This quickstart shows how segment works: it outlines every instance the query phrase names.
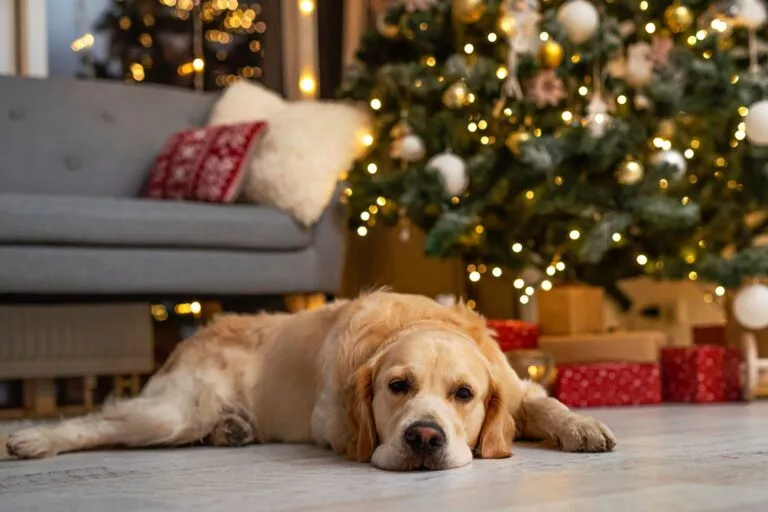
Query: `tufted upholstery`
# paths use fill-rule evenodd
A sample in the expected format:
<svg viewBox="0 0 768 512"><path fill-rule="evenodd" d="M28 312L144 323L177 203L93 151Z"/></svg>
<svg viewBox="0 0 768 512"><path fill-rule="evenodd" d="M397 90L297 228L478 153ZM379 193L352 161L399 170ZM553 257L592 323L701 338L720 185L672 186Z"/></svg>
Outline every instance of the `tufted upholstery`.
<svg viewBox="0 0 768 512"><path fill-rule="evenodd" d="M167 136L185 127L204 124L216 96L159 87L53 79L45 80L0 76L0 192L59 194L89 196L135 197L140 191L154 158Z"/></svg>
<svg viewBox="0 0 768 512"><path fill-rule="evenodd" d="M329 206L318 223L308 230L298 225L289 215L266 206L238 205L208 205L138 199L152 163L167 136L182 129L205 123L217 96L169 88L67 80L44 80L0 76L0 294L45 295L90 294L118 295L167 294L281 294L305 292L337 292L343 260L344 211L337 202Z"/></svg>

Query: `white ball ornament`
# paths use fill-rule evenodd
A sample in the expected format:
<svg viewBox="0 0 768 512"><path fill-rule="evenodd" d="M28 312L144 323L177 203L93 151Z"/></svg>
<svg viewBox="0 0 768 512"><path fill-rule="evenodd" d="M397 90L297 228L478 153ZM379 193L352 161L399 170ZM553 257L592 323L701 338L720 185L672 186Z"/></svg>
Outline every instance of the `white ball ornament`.
<svg viewBox="0 0 768 512"><path fill-rule="evenodd" d="M673 178L678 179L683 177L687 169L687 162L684 156L679 151L672 149L657 152L652 158L651 163L655 166L659 166L663 164L668 165L675 168Z"/></svg>
<svg viewBox="0 0 768 512"><path fill-rule="evenodd" d="M409 162L415 162L424 158L426 151L423 140L418 135L413 134L403 137L401 141L400 141L399 156L402 160Z"/></svg>
<svg viewBox="0 0 768 512"><path fill-rule="evenodd" d="M599 25L600 19L597 9L589 2L585 0L573 0L561 6L558 11L557 16L557 20L562 25L565 30L567 38L574 44L580 44L585 42L592 38L596 32Z"/></svg>
<svg viewBox="0 0 768 512"><path fill-rule="evenodd" d="M736 11L736 15L734 19L734 24L751 29L756 29L764 25L768 19L768 14L765 6L761 0L736 0L735 5Z"/></svg>
<svg viewBox="0 0 768 512"><path fill-rule="evenodd" d="M758 330L768 327L768 286L761 284L754 284L743 287L736 296L733 302L733 313L736 320L745 328L754 330Z"/></svg>
<svg viewBox="0 0 768 512"><path fill-rule="evenodd" d="M426 167L427 171L437 172L440 177L444 187L447 196L458 196L465 192L469 184L469 180L465 161L458 156L450 152L445 152L434 156L427 162Z"/></svg>
<svg viewBox="0 0 768 512"><path fill-rule="evenodd" d="M768 100L762 100L755 103L749 107L749 113L745 120L745 127L746 137L749 142L757 146L768 146Z"/></svg>

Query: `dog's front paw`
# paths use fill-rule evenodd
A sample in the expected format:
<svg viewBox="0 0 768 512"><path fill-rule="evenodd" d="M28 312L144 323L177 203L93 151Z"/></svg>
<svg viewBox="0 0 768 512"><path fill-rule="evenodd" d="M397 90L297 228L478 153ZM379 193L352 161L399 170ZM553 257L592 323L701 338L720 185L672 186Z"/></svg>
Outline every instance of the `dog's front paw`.
<svg viewBox="0 0 768 512"><path fill-rule="evenodd" d="M616 445L616 441L615 437L609 428L601 422L593 418L574 414L569 417L556 434L555 439L558 445L563 451L570 452L604 452L611 451Z"/></svg>
<svg viewBox="0 0 768 512"><path fill-rule="evenodd" d="M55 456L59 452L56 448L54 439L48 429L42 428L27 428L19 431L13 434L7 439L6 448L9 455L24 459L35 459Z"/></svg>

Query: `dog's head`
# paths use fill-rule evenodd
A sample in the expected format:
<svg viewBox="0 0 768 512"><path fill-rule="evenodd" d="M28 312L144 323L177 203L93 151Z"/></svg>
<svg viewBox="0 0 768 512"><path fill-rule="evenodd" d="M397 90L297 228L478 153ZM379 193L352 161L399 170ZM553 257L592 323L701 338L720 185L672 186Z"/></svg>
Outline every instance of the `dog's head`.
<svg viewBox="0 0 768 512"><path fill-rule="evenodd" d="M440 469L456 468L470 463L474 455L483 458L501 458L510 456L514 424L504 400L500 383L493 374L488 360L468 336L452 329L424 328L402 333L356 372L351 383L348 405L354 432L347 451L351 458L362 461L370 460L378 467L391 470Z"/></svg>

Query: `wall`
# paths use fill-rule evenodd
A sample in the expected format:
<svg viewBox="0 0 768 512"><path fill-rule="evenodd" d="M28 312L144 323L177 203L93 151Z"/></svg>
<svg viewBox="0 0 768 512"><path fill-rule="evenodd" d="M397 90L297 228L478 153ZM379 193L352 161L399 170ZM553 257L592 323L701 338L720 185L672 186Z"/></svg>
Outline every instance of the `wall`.
<svg viewBox="0 0 768 512"><path fill-rule="evenodd" d="M49 76L57 76L72 77L81 69L80 62L80 55L72 51L70 47L73 40L87 32L93 30L93 26L107 6L111 4L113 0L81 0L84 6L83 15L78 7L78 0L47 0L47 24L49 63ZM106 48L106 34L96 34L96 42L93 52L101 56Z"/></svg>

